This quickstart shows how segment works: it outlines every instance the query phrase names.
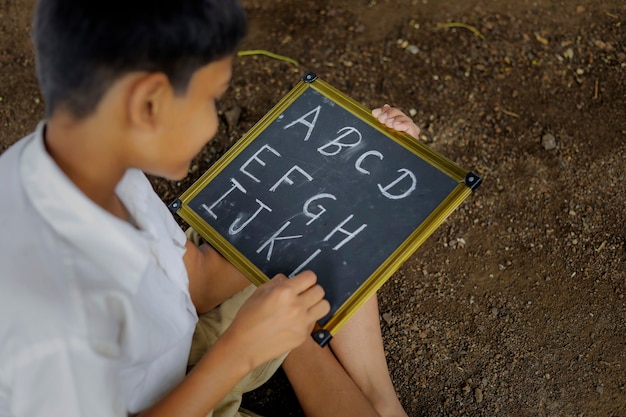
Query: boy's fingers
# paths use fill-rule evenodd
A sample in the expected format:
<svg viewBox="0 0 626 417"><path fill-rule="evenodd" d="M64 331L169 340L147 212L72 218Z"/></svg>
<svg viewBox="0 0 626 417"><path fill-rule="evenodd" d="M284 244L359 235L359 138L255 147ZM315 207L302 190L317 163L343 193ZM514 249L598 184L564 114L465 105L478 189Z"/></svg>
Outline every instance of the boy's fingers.
<svg viewBox="0 0 626 417"><path fill-rule="evenodd" d="M319 302L324 299L325 293L324 289L319 285L315 285L310 287L305 291L300 294L300 298L305 305L311 306Z"/></svg>
<svg viewBox="0 0 626 417"><path fill-rule="evenodd" d="M411 122L410 122L406 120L395 120L393 127L397 130L406 131L409 127Z"/></svg>
<svg viewBox="0 0 626 417"><path fill-rule="evenodd" d="M386 104L382 106L383 107L373 109L372 112L373 116L377 118L381 118L382 117L384 119L389 110L393 108L387 104Z"/></svg>
<svg viewBox="0 0 626 417"><path fill-rule="evenodd" d="M285 285L289 285L299 294L304 292L317 283L317 278L314 272L307 270L296 275L290 279L288 281Z"/></svg>
<svg viewBox="0 0 626 417"><path fill-rule="evenodd" d="M319 302L315 304L309 309L309 313L312 318L316 321L327 315L330 311L330 303L324 299Z"/></svg>

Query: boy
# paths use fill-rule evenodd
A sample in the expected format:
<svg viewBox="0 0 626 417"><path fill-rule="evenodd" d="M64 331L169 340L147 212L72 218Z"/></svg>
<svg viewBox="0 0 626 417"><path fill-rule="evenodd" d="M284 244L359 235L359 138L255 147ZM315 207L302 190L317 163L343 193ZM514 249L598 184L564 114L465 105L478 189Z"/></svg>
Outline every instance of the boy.
<svg viewBox="0 0 626 417"><path fill-rule="evenodd" d="M208 416L255 415L239 409L241 393L267 379L289 351L283 365L307 416L379 416L406 415L393 392L382 349L376 299L370 300L331 342L332 350L319 348L309 337L314 322L330 310L313 272L306 271L289 280L280 276L254 290L245 277L208 245L196 246L187 239L151 187L143 172L171 179L184 178L192 158L215 134L218 124L215 103L229 85L233 53L245 33L245 16L235 0L125 1L40 0L36 13L34 33L39 80L46 103L46 120L0 157L0 192L3 202L0 212L0 416ZM401 112L387 106L374 111L381 122L416 136L419 129ZM186 375L188 356L193 369Z"/></svg>

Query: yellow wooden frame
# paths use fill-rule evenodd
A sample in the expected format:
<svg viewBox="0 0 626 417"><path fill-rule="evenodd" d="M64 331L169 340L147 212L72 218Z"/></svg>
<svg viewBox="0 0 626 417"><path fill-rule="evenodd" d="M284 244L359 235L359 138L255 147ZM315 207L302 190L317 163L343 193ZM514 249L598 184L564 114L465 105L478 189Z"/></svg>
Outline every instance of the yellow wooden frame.
<svg viewBox="0 0 626 417"><path fill-rule="evenodd" d="M412 152L459 183L448 196L420 225L339 308L324 325L318 325L313 337L322 345L327 343L345 323L424 242L443 222L471 193L482 182L479 177L464 170L456 164L408 135L388 128L376 120L368 109L312 74L308 74L292 90L236 143L200 178L174 202L169 207L196 230L217 250L239 269L256 285L260 285L270 279L193 210L187 204L270 125L307 89L312 88Z"/></svg>

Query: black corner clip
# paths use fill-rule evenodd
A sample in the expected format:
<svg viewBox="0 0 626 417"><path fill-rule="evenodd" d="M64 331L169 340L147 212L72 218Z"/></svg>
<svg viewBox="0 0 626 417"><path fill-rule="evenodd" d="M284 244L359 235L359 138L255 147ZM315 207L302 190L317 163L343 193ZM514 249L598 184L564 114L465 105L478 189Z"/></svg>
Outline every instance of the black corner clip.
<svg viewBox="0 0 626 417"><path fill-rule="evenodd" d="M321 347L325 347L330 341L332 337L331 333L327 330L317 330L313 332L311 336L312 336L316 343L318 343Z"/></svg>
<svg viewBox="0 0 626 417"><path fill-rule="evenodd" d="M467 186L473 191L475 191L482 183L482 178L475 174L471 172L469 172L466 176L464 181L466 186Z"/></svg>
<svg viewBox="0 0 626 417"><path fill-rule="evenodd" d="M312 72L308 72L302 79L303 82L310 83L314 82L318 78L317 74L316 74Z"/></svg>
<svg viewBox="0 0 626 417"><path fill-rule="evenodd" d="M180 199L177 199L170 203L168 207L171 213L175 214L179 211L182 206L182 203Z"/></svg>

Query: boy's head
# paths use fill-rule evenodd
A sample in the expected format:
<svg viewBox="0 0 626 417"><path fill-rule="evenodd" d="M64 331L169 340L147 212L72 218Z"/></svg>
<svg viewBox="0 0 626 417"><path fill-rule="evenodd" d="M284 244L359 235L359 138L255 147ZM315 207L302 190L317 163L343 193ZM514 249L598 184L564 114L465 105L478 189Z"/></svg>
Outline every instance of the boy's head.
<svg viewBox="0 0 626 417"><path fill-rule="evenodd" d="M110 86L123 75L133 71L164 72L176 93L185 93L191 77L198 69L233 53L246 32L246 21L244 12L237 0L39 0L33 32L36 52L38 77L46 105L46 115L49 117L60 108L79 120L92 113Z"/></svg>

